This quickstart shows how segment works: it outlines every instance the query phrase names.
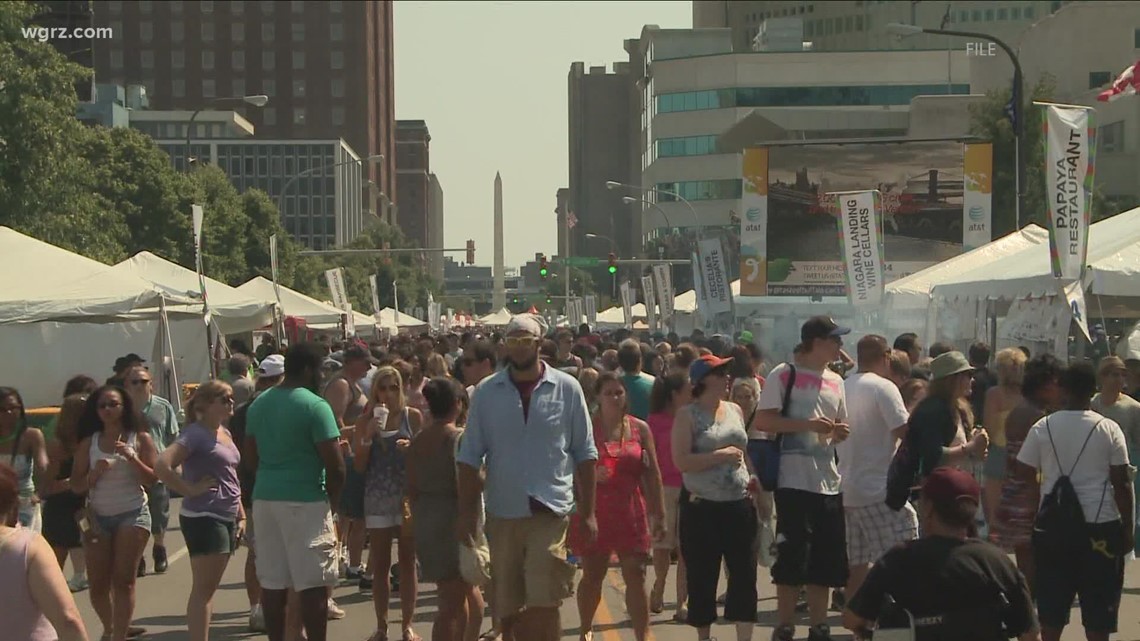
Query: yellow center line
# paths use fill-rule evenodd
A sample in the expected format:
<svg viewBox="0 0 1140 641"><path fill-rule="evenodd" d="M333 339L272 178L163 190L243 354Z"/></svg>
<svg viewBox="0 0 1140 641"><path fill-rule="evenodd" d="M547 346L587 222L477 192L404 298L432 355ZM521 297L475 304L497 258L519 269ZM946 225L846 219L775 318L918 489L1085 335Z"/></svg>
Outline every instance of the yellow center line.
<svg viewBox="0 0 1140 641"><path fill-rule="evenodd" d="M606 603L604 588L602 594L594 621L599 627L612 626L616 623ZM606 576L608 583L618 592L623 602L626 588L619 568L610 568L607 572ZM599 634L595 633L595 637L600 636L603 641L621 641L621 635L616 627L608 627ZM650 629L645 641L656 641L651 628Z"/></svg>

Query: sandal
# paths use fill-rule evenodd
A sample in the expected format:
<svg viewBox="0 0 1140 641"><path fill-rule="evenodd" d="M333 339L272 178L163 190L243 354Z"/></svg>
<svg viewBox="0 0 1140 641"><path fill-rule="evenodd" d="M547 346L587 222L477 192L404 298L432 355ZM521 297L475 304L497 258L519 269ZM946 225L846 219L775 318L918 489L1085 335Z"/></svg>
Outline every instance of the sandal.
<svg viewBox="0 0 1140 641"><path fill-rule="evenodd" d="M479 636L480 641L497 641L502 637L502 632L493 628Z"/></svg>
<svg viewBox="0 0 1140 641"><path fill-rule="evenodd" d="M422 637L410 628L406 628L403 633L402 641L423 641Z"/></svg>
<svg viewBox="0 0 1140 641"><path fill-rule="evenodd" d="M592 631L587 631L580 634L580 641L593 641L593 635Z"/></svg>
<svg viewBox="0 0 1140 641"><path fill-rule="evenodd" d="M656 614L662 613L664 609L663 596L663 588L660 589L654 588L650 596L649 608L651 613Z"/></svg>

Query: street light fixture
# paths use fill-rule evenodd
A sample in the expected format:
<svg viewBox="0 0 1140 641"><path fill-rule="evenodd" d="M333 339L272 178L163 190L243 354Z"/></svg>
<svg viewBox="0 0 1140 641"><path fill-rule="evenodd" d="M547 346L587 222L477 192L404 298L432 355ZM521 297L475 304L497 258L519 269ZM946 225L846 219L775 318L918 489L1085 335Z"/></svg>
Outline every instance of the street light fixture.
<svg viewBox="0 0 1140 641"><path fill-rule="evenodd" d="M230 102L242 102L260 108L265 106L269 101L269 97L264 94L259 94L255 95L235 96L229 97L215 98L208 101L211 105ZM190 167L190 152L194 121L201 112L207 108L201 107L193 112L188 122L187 128L184 159L185 157L185 171L189 173Z"/></svg>
<svg viewBox="0 0 1140 641"><path fill-rule="evenodd" d="M942 35L976 39L994 43L1003 50L1013 63L1014 71L1011 106L1015 144L1014 154L1015 170L1015 227L1020 229L1026 179L1025 175L1027 158L1022 148L1025 136L1025 119L1023 113L1022 98L1024 94L1024 79L1020 62L1018 56L1010 46L1000 39L986 33L938 29L930 29L911 24L895 23L887 23L886 32L903 37L908 37L920 34Z"/></svg>

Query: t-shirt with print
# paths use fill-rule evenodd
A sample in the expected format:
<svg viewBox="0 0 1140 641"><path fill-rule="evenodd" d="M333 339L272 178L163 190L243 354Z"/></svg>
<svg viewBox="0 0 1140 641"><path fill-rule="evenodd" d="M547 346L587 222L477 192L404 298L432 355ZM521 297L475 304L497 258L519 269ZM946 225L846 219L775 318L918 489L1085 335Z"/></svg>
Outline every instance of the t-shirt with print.
<svg viewBox="0 0 1140 641"><path fill-rule="evenodd" d="M887 472L897 445L893 430L907 423L908 413L898 388L890 381L874 373L859 372L844 381L844 395L850 428L850 436L837 446L840 461L839 468L842 480L843 502L845 507L862 507L883 503L886 499Z"/></svg>
<svg viewBox="0 0 1140 641"><path fill-rule="evenodd" d="M218 481L217 486L197 496L184 498L181 505L181 513L186 516L209 516L230 520L237 516L241 495L241 486L238 476L240 454L231 434L224 428L215 431L205 428L196 422L183 429L176 442L186 450L188 455L182 466L183 476L186 482L192 485L207 477L212 477Z"/></svg>
<svg viewBox="0 0 1140 641"><path fill-rule="evenodd" d="M275 387L265 391L252 402L247 413L247 433L255 439L258 463L253 500L304 502L319 502L327 500L324 465L316 448L317 443L338 439L340 431L330 406L325 400L308 389Z"/></svg>
<svg viewBox="0 0 1140 641"><path fill-rule="evenodd" d="M1072 469L1070 478L1088 523L1104 523L1120 519L1109 477L1109 467L1129 464L1128 450L1122 430L1116 422L1090 410L1056 412L1038 421L1030 430L1018 455L1018 461L1041 471L1042 477L1040 495L1042 501L1051 491L1058 478Z"/></svg>
<svg viewBox="0 0 1140 641"><path fill-rule="evenodd" d="M836 462L836 448L832 441L813 432L783 434L778 484L782 488L801 490L819 494L834 495L840 493L840 477ZM847 419L843 379L829 369L813 370L797 365L795 384L791 394L788 418L802 420L825 418L845 423ZM769 373L758 404L758 410L780 410L783 404L784 392L791 372L787 364L781 364Z"/></svg>

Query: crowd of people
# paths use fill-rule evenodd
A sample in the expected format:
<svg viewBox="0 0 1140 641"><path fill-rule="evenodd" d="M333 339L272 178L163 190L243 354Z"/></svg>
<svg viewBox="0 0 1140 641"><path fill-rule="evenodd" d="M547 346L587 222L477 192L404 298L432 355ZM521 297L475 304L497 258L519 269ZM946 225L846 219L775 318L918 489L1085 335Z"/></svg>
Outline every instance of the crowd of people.
<svg viewBox="0 0 1140 641"><path fill-rule="evenodd" d="M399 639L417 641L412 625L420 583L436 584L439 601L431 637L439 641L555 641L561 637L560 605L575 596L583 641L590 641L606 575L615 564L625 584L626 606L637 641L648 639L651 615L666 611L706 641L722 607L738 641L751 640L758 610L758 564L769 565L777 603L773 641L792 641L801 612L806 612L808 641L828 641L832 612L861 639L876 629L908 628L915 639L1059 639L1077 598L1087 639L1100 641L1116 631L1125 560L1135 551L1134 458L1140 434L1140 360L1105 357L1094 365L976 343L964 354L941 342L924 350L916 335L861 337L849 357L843 343L850 330L823 316L806 320L793 358L767 364L751 334L681 337L547 328L542 318L523 313L498 334L399 336L382 343L298 343L282 352L268 336L254 353L237 343L221 377L196 387L181 422L172 404L156 395L148 364L134 353L119 359L105 385L80 375L66 383L57 420L43 431L30 426L18 389L0 388L0 515L0 601L25 605L0 610L0 628L32 641L88 639L71 593L87 590L106 640L125 641L146 633L133 625L136 577L168 569L165 540L172 494L181 497L177 517L194 577L184 611L191 641L208 640L213 598L234 551L245 545L249 627L275 641L327 639L327 621L346 616L333 598L333 587L348 580L375 603L375 641L389 639L389 603L399 597ZM675 564L675 600L665 603L666 585Z"/></svg>

